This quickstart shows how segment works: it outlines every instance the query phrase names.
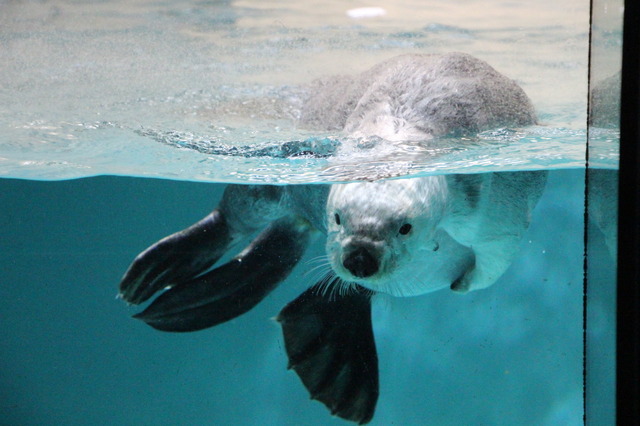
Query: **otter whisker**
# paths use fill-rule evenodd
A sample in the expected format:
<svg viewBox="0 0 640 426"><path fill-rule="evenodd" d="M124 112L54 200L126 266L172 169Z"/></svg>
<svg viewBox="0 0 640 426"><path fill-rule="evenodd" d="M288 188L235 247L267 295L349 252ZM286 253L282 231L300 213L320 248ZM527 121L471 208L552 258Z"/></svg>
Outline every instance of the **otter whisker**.
<svg viewBox="0 0 640 426"><path fill-rule="evenodd" d="M320 269L314 272L310 279L311 282L320 283L326 284L326 282L333 272L330 268L325 268L327 269Z"/></svg>
<svg viewBox="0 0 640 426"><path fill-rule="evenodd" d="M341 279L340 279L338 283L337 282L339 294L342 296L349 294L350 292L354 291L356 284L355 282L346 281Z"/></svg>
<svg viewBox="0 0 640 426"><path fill-rule="evenodd" d="M332 299L333 295L333 291L334 283L340 279L332 272L334 271L330 270L316 283L317 290L324 298L329 290L329 298Z"/></svg>
<svg viewBox="0 0 640 426"><path fill-rule="evenodd" d="M311 281L326 281L328 275L332 274L331 264L329 261L329 256L325 255L321 255L313 258L304 263L308 265L317 264L306 271L302 274L306 278L310 278Z"/></svg>
<svg viewBox="0 0 640 426"><path fill-rule="evenodd" d="M320 255L310 259L304 263L308 266L314 266L309 270L314 270L318 268L319 267L326 266L330 265L330 263L328 255L324 254L325 255Z"/></svg>
<svg viewBox="0 0 640 426"><path fill-rule="evenodd" d="M327 292L329 292L328 297L331 300L338 296L344 296L354 289L356 283L352 282L346 281L336 276L332 268L328 255L324 254L310 259L305 263L308 265L316 264L303 274L304 278L311 277L312 281L315 281L319 291L323 297L327 296Z"/></svg>
<svg viewBox="0 0 640 426"><path fill-rule="evenodd" d="M319 255L308 260L304 263L308 265L316 263L323 263L328 262L328 255L324 254L323 255Z"/></svg>
<svg viewBox="0 0 640 426"><path fill-rule="evenodd" d="M309 264L314 263L318 264L303 273L303 276L306 278L311 277L311 280L314 281L319 280L324 281L327 275L331 273L332 271L329 260L327 255L323 255L312 259L305 263Z"/></svg>
<svg viewBox="0 0 640 426"><path fill-rule="evenodd" d="M311 268L304 272L304 276L306 277L311 274L314 273L319 270L330 269L330 265L327 261L327 263L320 264Z"/></svg>
<svg viewBox="0 0 640 426"><path fill-rule="evenodd" d="M327 292L329 292L328 297L329 300L335 300L336 297L340 296L344 296L348 294L354 290L357 283L349 281L344 280L341 278L336 276L332 273L330 273L320 282L318 282L318 291L320 291L324 298L327 296Z"/></svg>

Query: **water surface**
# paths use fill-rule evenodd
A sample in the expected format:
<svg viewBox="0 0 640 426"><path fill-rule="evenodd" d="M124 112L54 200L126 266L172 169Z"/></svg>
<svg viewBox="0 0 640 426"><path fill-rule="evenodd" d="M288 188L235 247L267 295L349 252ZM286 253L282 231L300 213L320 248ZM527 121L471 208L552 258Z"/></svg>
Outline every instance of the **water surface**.
<svg viewBox="0 0 640 426"><path fill-rule="evenodd" d="M353 19L346 12L355 5L339 1L313 2L162 2L148 0L135 2L4 2L0 25L0 73L3 83L0 87L0 175L11 177L48 180L108 174L219 182L322 182L358 179L350 170L372 152L358 151L337 158L241 157L230 148L246 145L274 149L291 142L324 137L347 144L349 135L299 128L300 88L318 77L336 74L356 74L381 61L401 53L438 53L461 51L480 57L519 83L530 96L538 112L539 126L522 129L508 129L467 142L456 141L454 153L426 153L416 158L372 158L371 163L384 162L390 170L381 170L370 164L370 172L386 175L582 167L585 161L588 18L587 5L578 0L567 2L485 2L471 0L454 4L413 2L379 2L387 13L379 18ZM600 134L604 149L592 153L591 166L615 168L617 161L615 130ZM615 72L619 64L612 60L600 73L603 78ZM189 141L210 149L194 150Z"/></svg>

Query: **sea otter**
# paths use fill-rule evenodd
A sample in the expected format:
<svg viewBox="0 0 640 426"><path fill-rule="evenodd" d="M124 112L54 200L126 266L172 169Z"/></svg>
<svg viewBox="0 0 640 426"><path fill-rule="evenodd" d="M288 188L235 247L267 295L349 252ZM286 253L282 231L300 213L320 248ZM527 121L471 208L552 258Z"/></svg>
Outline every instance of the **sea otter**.
<svg viewBox="0 0 640 426"><path fill-rule="evenodd" d="M120 297L135 305L164 290L138 317L156 329L168 331L193 331L216 325L249 311L288 275L302 257L313 233L326 234L327 276L283 309L277 318L282 325L289 362L311 394L339 417L366 424L373 416L378 395L377 357L371 325L370 298L379 291L397 296L411 296L447 287L461 293L490 286L503 274L511 262L545 182L545 172L506 172L475 175L447 175L329 185L228 185L219 206L199 223L159 241L137 256L120 283ZM355 77L333 77L312 83L301 119L305 125L325 129L341 129L348 137L379 138L390 144L410 140L428 141L437 136L470 134L498 126L523 126L535 123L534 107L520 87L479 59L462 53L439 55L405 55L388 60ZM228 263L215 265L238 241L258 233L254 240Z"/></svg>

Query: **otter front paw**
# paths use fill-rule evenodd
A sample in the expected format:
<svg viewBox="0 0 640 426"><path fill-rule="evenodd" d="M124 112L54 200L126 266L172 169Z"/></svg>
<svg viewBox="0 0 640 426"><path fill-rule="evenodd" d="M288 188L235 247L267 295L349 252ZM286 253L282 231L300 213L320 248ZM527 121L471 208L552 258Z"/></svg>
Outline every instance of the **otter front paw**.
<svg viewBox="0 0 640 426"><path fill-rule="evenodd" d="M479 268L476 262L476 266L469 269L460 277L453 282L450 287L453 291L462 294L472 291L483 289L488 287L495 283L495 281L500 277L488 272L486 268Z"/></svg>
<svg viewBox="0 0 640 426"><path fill-rule="evenodd" d="M490 286L496 280L493 280L484 273L484 270L480 269L476 265L468 270L451 284L450 289L458 293L464 294L474 290L482 289Z"/></svg>
<svg viewBox="0 0 640 426"><path fill-rule="evenodd" d="M453 282L450 287L452 291L462 294L463 294L467 293L470 289L471 285L469 279L468 280L469 273L467 272Z"/></svg>

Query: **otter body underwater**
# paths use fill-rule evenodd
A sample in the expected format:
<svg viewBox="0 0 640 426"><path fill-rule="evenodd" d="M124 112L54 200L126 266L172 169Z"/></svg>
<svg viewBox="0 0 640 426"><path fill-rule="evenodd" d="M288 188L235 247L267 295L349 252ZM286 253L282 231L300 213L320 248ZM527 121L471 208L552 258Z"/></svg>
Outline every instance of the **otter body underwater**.
<svg viewBox="0 0 640 426"><path fill-rule="evenodd" d="M509 267L545 183L546 173L533 171L438 176L330 185L228 185L217 209L189 228L162 239L137 256L120 283L120 296L129 303L139 304L164 290L137 318L163 331L193 331L217 325L247 312L283 281L303 256L313 232L325 234L329 274L289 304L279 313L289 362L313 397L325 404L334 415L362 424L372 420L378 396L377 356L371 324L371 297L378 292L399 296L418 295L446 287L461 293L491 286ZM314 82L301 121L326 129L339 128L352 137L380 137L387 141L422 140L448 134L471 133L501 126L525 126L536 122L531 103L520 87L485 63L468 55L455 53L444 55L406 55L391 59L355 77L334 77ZM239 241L258 232L258 236L231 261L210 269Z"/></svg>

